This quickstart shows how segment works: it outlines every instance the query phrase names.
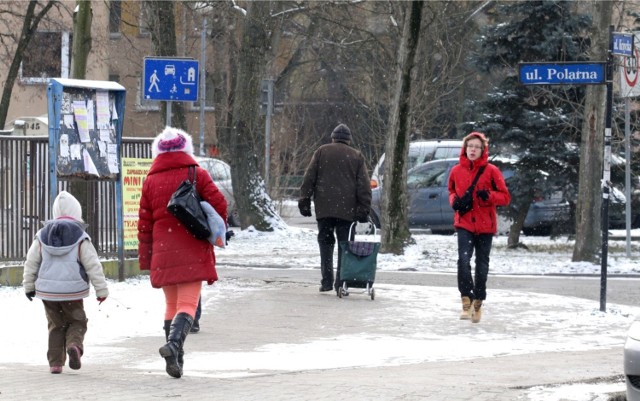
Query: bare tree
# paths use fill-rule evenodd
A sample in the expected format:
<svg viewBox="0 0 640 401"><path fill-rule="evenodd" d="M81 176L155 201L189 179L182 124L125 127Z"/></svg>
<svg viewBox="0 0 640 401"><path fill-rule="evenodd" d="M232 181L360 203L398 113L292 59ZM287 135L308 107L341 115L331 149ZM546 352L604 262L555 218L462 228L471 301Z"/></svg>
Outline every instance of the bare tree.
<svg viewBox="0 0 640 401"><path fill-rule="evenodd" d="M178 55L176 38L175 5L174 1L152 0L145 0L144 2L148 10L149 26L151 29L151 37L154 47L155 55L163 57L175 57ZM186 119L182 102L172 102L172 125L183 129L187 129ZM167 102L162 102L162 109L161 118L165 117L167 109Z"/></svg>
<svg viewBox="0 0 640 401"><path fill-rule="evenodd" d="M87 63L92 44L91 33L92 13L91 2L86 0L78 0L76 11L73 18L74 26L74 38L72 46L72 61L71 78L80 79L85 79ZM95 202L90 202L89 195L88 181L72 181L69 183L71 191L81 204L85 206L85 213L88 215L94 213ZM88 226L89 232L92 237L97 238L97 226Z"/></svg>
<svg viewBox="0 0 640 401"><path fill-rule="evenodd" d="M600 184L603 167L603 153L605 118L605 112L604 107L607 88L603 85L591 85L587 87L581 141L578 198L576 210L576 240L572 260L596 262L598 260L601 229L600 224L601 188ZM612 2L600 2L596 1L592 3L593 10L592 47L592 61L607 60L609 38L608 29L612 20Z"/></svg>
<svg viewBox="0 0 640 401"><path fill-rule="evenodd" d="M231 161L233 188L240 216L242 230L253 225L258 231L272 231L280 224L281 220L271 199L267 193L264 181L259 172L254 144L262 131L262 125L259 121L258 102L261 76L263 77L265 64L268 57L267 52L270 47L272 23L270 12L270 2L253 2L248 4L247 12L243 22L243 29L237 67L238 73L234 94L233 113L233 124L231 134Z"/></svg>
<svg viewBox="0 0 640 401"><path fill-rule="evenodd" d="M406 179L407 175L406 156L408 152L411 127L411 100L412 71L419 39L423 5L423 1L412 1L407 9L404 24L402 38L398 53L398 65L395 75L395 93L392 105L385 156L387 167L385 191L383 191L382 236L382 251L400 254L404 253L404 247L411 239L407 221L407 208Z"/></svg>
<svg viewBox="0 0 640 401"><path fill-rule="evenodd" d="M86 73L87 62L92 46L91 30L92 20L92 10L90 0L77 0L77 12L74 13L74 35L72 55L72 65L71 74L72 78L81 79L85 79Z"/></svg>
<svg viewBox="0 0 640 401"><path fill-rule="evenodd" d="M18 38L13 37L9 38L9 46L11 49L16 42L15 49L8 71L7 77L3 86L2 95L0 102L0 127L4 127L10 105L13 88L18 75L21 64L28 46L37 30L40 23L50 10L55 6L59 6L61 2L52 0L42 3L36 0L30 0L23 15L16 11L22 8L22 2L12 2L7 4L7 9L0 11L0 13L8 16L11 21L17 20L21 19L22 27ZM6 38L2 38L2 43L6 45Z"/></svg>

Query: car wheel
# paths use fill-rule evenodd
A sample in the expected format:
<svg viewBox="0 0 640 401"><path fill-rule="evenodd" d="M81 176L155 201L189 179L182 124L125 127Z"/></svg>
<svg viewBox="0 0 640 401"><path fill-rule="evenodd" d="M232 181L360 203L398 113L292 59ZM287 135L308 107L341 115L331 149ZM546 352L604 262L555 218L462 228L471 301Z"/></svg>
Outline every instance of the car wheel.
<svg viewBox="0 0 640 401"><path fill-rule="evenodd" d="M233 209L231 213L228 216L228 225L231 227L240 227L240 218L237 209Z"/></svg>

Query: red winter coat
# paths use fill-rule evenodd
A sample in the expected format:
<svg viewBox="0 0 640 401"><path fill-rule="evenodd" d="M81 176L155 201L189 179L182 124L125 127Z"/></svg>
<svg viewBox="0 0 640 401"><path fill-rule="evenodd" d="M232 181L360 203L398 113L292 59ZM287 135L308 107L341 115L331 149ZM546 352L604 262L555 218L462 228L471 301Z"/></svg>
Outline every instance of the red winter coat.
<svg viewBox="0 0 640 401"><path fill-rule="evenodd" d="M138 247L140 270L150 270L151 285L155 288L187 282L204 281L211 284L218 279L215 267L215 257L213 248L207 239L197 240L166 208L171 196L182 182L187 178L189 166L197 166L197 162L189 154L182 152L169 152L158 155L154 160L149 172L144 181L140 203L138 227ZM225 198L213 182L207 171L198 166L196 170L196 185L198 192L203 200L209 202L225 221L227 221L227 204Z"/></svg>
<svg viewBox="0 0 640 401"><path fill-rule="evenodd" d="M484 190L489 190L489 198L486 202L476 196L476 191L474 193L472 210L461 216L456 211L454 219L454 227L464 229L474 234L495 234L497 230L497 206L505 206L510 203L511 197L501 172L496 166L488 162L488 147L485 148L480 158L472 163L467 157L463 143L458 164L453 167L448 181L449 202L452 206L456 196L461 198L472 183L480 167L486 166L475 187L475 191Z"/></svg>

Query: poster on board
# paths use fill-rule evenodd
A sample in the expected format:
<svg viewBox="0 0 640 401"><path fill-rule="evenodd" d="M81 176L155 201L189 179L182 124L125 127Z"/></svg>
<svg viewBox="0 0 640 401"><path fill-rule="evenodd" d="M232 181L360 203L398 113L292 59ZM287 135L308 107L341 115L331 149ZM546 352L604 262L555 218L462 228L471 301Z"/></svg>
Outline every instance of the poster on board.
<svg viewBox="0 0 640 401"><path fill-rule="evenodd" d="M115 104L115 93L106 90L69 87L64 89L61 95L60 120L56 164L57 176L61 178L75 178L105 180L116 180L119 173L119 143L116 131L115 123L119 118Z"/></svg>
<svg viewBox="0 0 640 401"><path fill-rule="evenodd" d="M124 235L124 250L137 250L138 246L138 241L137 236L138 232L137 228L139 208L142 191L142 185L152 163L152 159L148 158L122 158L122 175L123 197Z"/></svg>

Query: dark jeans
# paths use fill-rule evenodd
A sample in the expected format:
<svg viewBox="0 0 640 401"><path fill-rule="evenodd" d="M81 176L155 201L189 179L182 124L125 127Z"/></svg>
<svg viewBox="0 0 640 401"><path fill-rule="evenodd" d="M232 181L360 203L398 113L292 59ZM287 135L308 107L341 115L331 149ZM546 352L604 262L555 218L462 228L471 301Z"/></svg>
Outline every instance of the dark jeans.
<svg viewBox="0 0 640 401"><path fill-rule="evenodd" d="M321 284L324 288L334 286L335 290L342 286L340 279L340 272L341 262L339 256L337 266L336 279L334 284L333 265L333 254L337 236L337 242L348 241L350 227L352 222L336 218L322 218L317 220L318 228L319 232L317 237L319 245L321 261L321 273L322 277Z"/></svg>
<svg viewBox="0 0 640 401"><path fill-rule="evenodd" d="M473 234L466 230L457 228L458 250L458 286L461 296L466 296L472 299L482 300L486 299L486 283L489 269L490 253L492 244L493 234ZM474 249L476 253L475 262L475 281L472 277L471 268L471 259Z"/></svg>

